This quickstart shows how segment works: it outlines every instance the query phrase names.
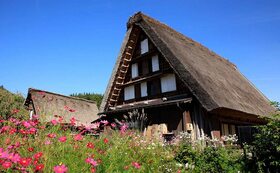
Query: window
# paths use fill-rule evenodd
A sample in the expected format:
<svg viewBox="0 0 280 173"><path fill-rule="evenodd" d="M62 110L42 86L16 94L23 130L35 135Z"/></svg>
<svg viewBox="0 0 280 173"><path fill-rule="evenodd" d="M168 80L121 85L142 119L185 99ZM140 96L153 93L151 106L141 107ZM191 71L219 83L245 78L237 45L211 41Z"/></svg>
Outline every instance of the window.
<svg viewBox="0 0 280 173"><path fill-rule="evenodd" d="M146 97L147 95L147 84L148 83L144 82L142 83L141 84L141 97Z"/></svg>
<svg viewBox="0 0 280 173"><path fill-rule="evenodd" d="M135 92L134 85L126 87L124 89L124 100L128 100L136 98L135 97Z"/></svg>
<svg viewBox="0 0 280 173"><path fill-rule="evenodd" d="M161 90L160 89L160 79L155 79L151 81L148 81L147 85L148 95L150 96L154 96L160 94Z"/></svg>
<svg viewBox="0 0 280 173"><path fill-rule="evenodd" d="M223 123L221 123L221 126L222 136L224 136L236 134L236 129L235 125L231 124Z"/></svg>
<svg viewBox="0 0 280 173"><path fill-rule="evenodd" d="M133 65L132 63L131 72L132 78L138 77L139 73L138 75L138 65L139 64L135 63Z"/></svg>
<svg viewBox="0 0 280 173"><path fill-rule="evenodd" d="M174 74L169 74L161 78L161 87L162 93L166 92L175 91L176 89L176 79Z"/></svg>
<svg viewBox="0 0 280 173"><path fill-rule="evenodd" d="M148 39L143 39L145 40L141 41L141 54L143 54L147 52L148 52L149 49L148 44Z"/></svg>
<svg viewBox="0 0 280 173"><path fill-rule="evenodd" d="M159 69L159 62L158 55L156 55L152 57L152 72L158 71Z"/></svg>
<svg viewBox="0 0 280 173"><path fill-rule="evenodd" d="M144 59L142 62L142 74L145 75L149 74L149 63L147 59Z"/></svg>

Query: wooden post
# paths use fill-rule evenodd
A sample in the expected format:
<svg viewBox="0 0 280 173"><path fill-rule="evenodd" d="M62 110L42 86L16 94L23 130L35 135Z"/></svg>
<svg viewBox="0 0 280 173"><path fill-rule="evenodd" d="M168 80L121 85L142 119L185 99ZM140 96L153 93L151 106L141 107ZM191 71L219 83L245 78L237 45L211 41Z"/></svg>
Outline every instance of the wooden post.
<svg viewBox="0 0 280 173"><path fill-rule="evenodd" d="M193 130L192 122L191 118L190 113L189 111L184 111L183 114L183 130L188 132L192 132Z"/></svg>

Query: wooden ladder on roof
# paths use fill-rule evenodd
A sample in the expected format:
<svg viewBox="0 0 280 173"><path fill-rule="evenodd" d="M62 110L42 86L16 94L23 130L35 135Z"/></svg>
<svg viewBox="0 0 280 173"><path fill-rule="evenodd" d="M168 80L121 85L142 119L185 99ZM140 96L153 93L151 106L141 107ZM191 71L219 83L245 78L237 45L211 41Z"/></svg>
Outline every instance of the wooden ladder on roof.
<svg viewBox="0 0 280 173"><path fill-rule="evenodd" d="M114 87L111 90L109 97L108 106L111 107L115 106L118 100L119 96L121 92L122 86L124 84L125 76L129 68L133 53L136 47L140 31L140 29L138 28L133 28L130 35L126 46L122 55L121 61L112 86Z"/></svg>

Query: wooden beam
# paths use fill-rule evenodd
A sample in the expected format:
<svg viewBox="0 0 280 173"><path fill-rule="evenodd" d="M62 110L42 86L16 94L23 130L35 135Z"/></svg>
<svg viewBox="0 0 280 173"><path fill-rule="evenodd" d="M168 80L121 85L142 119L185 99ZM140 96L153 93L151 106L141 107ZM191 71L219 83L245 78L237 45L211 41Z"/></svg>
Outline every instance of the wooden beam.
<svg viewBox="0 0 280 173"><path fill-rule="evenodd" d="M161 72L159 72L151 76L149 76L143 77L136 80L130 81L124 84L124 85L128 85L142 82L143 81L150 79L155 78L162 75L164 73Z"/></svg>
<svg viewBox="0 0 280 173"><path fill-rule="evenodd" d="M123 85L123 81L122 83L118 82L116 82L116 85Z"/></svg>
<svg viewBox="0 0 280 173"><path fill-rule="evenodd" d="M120 70L121 73L126 73L128 71Z"/></svg>
<svg viewBox="0 0 280 173"><path fill-rule="evenodd" d="M128 52L125 52L125 54L131 56L132 54Z"/></svg>
<svg viewBox="0 0 280 173"><path fill-rule="evenodd" d="M124 58L124 61L126 61L130 62L132 60L129 58L130 59Z"/></svg>
<svg viewBox="0 0 280 173"><path fill-rule="evenodd" d="M130 66L122 64L121 68L122 67L127 68Z"/></svg>
<svg viewBox="0 0 280 173"><path fill-rule="evenodd" d="M116 102L118 100L112 99L109 100L112 102Z"/></svg>
<svg viewBox="0 0 280 173"><path fill-rule="evenodd" d="M122 89L120 88L116 88L115 86L114 90L120 91Z"/></svg>

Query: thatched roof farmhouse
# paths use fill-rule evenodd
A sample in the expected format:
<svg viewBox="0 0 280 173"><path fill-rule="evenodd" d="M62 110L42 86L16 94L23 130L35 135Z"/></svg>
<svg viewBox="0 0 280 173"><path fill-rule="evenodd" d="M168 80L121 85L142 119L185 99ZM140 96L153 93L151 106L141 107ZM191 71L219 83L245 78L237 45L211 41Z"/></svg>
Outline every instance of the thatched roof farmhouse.
<svg viewBox="0 0 280 173"><path fill-rule="evenodd" d="M238 133L238 126L248 126L264 122L257 116L268 116L276 110L270 104L268 99L241 73L235 65L202 45L178 32L166 25L140 12L130 17L127 23L127 31L118 57L106 90L100 109L101 114L105 114L112 119L120 117L132 110L137 109L145 112L148 117L148 121L146 131L153 131L154 126L164 124L166 125L168 133L176 133L179 131L187 131L193 134L197 138L207 135L220 138L223 135Z"/></svg>

